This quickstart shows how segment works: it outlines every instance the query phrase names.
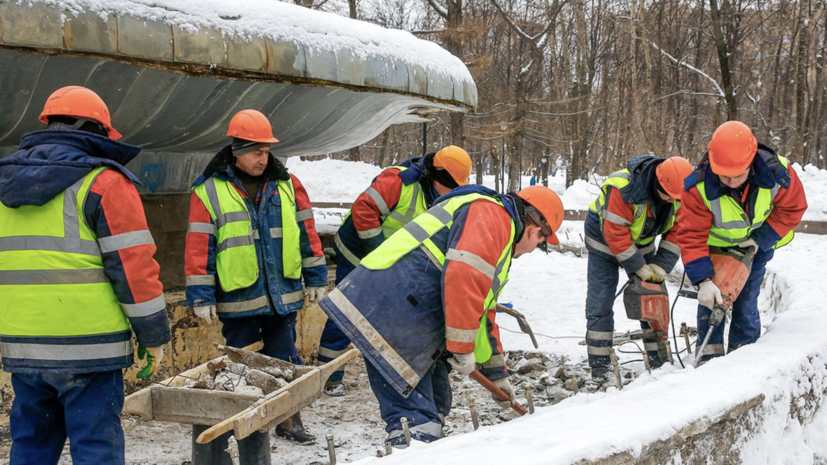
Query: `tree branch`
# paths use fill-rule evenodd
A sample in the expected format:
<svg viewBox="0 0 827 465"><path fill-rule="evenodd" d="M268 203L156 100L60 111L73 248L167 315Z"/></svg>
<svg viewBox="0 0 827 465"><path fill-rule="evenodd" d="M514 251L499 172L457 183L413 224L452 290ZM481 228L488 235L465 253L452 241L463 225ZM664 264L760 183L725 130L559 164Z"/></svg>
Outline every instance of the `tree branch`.
<svg viewBox="0 0 827 465"><path fill-rule="evenodd" d="M436 13L444 19L447 20L448 18L448 13L447 9L443 7L434 0L426 0L429 5L434 9Z"/></svg>
<svg viewBox="0 0 827 465"><path fill-rule="evenodd" d="M695 67L685 62L674 57L662 49L656 44L652 41L649 41L651 45L662 54L679 66L683 67L696 73L700 75L706 79L712 84L715 89L719 98L725 98L724 92L718 83L711 77L707 74Z"/></svg>

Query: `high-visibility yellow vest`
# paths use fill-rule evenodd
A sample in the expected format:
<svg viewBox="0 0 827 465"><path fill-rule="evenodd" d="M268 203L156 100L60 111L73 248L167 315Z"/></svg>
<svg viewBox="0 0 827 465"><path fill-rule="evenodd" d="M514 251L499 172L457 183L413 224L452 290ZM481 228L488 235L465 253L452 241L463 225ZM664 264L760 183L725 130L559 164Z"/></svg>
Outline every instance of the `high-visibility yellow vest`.
<svg viewBox="0 0 827 465"><path fill-rule="evenodd" d="M0 203L0 322L0 336L58 337L64 339L61 344L14 343L3 340L1 353L10 358L74 361L122 357L132 355L131 337L119 338L119 342L86 345L84 337L131 332L130 324L106 275L101 253L106 237L99 244L97 236L84 219L83 206L91 185L105 167L94 170L43 206L27 205L12 209Z"/></svg>
<svg viewBox="0 0 827 465"><path fill-rule="evenodd" d="M364 259L361 264L371 270L387 269L414 250L420 248L426 253L431 261L442 270L447 256L430 239L444 228L451 228L453 224L453 216L456 210L465 205L478 200L488 201L503 206L500 200L481 194L468 194L451 198L434 206L408 223ZM486 363L491 357L493 352L487 333L487 311L496 307L497 299L507 280L512 256L512 248L516 232L514 222L511 220L511 230L509 242L501 252L495 270L492 285L484 302L484 312L477 334L474 353L477 363Z"/></svg>
<svg viewBox="0 0 827 465"><path fill-rule="evenodd" d="M737 200L728 195L724 195L712 201L708 200L705 188L705 181L697 182L696 187L706 206L713 213L713 224L709 232L708 246L731 247L747 240L752 232L762 226L774 208L773 201L781 186L775 184L772 189L759 188L754 208L755 216L750 222L747 214ZM777 248L787 244L793 239L795 232L791 231L777 242L773 248ZM779 161L784 167L788 167L788 161L785 157L777 155Z"/></svg>
<svg viewBox="0 0 827 465"><path fill-rule="evenodd" d="M259 238L259 231L253 228L252 220L247 204L231 182L211 177L193 189L207 209L216 227L216 269L221 287L226 292L250 287L257 282L260 273L255 245L255 240ZM292 180L277 182L281 205L282 228L270 228L271 238L282 238L283 250L282 254L284 277L291 279L301 278L302 261L300 249L300 231L296 218L296 200Z"/></svg>
<svg viewBox="0 0 827 465"><path fill-rule="evenodd" d="M648 214L649 205L645 204L633 204L633 219L631 224L625 219L607 210L607 203L609 188L615 188L619 191L630 183L631 177L631 172L627 169L613 173L606 179L601 187L601 192L597 199L590 205L590 210L598 214L601 221L601 231L603 227L603 222L607 219L614 223L629 226L630 231L633 242L637 245L644 246L649 244L653 241L655 236L641 238ZM676 221L676 213L680 207L680 201L675 200L673 205L674 209L671 217L657 234L662 234L670 230Z"/></svg>

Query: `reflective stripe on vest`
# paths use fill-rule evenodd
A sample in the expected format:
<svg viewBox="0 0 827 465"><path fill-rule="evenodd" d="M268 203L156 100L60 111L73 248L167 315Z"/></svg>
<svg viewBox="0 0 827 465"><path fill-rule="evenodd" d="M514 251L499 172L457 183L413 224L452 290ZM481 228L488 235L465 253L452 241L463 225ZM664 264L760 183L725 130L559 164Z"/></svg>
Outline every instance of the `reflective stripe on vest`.
<svg viewBox="0 0 827 465"><path fill-rule="evenodd" d="M4 357L48 361L80 361L131 356L131 330L127 316L148 316L166 308L162 298L139 304L121 304L105 274L102 253L153 243L148 231L131 232L99 239L84 220L83 205L92 183L106 168L100 166L44 205L9 208L0 203L0 302L0 351Z"/></svg>
<svg viewBox="0 0 827 465"><path fill-rule="evenodd" d="M428 208L419 181L407 185L403 184L400 193L400 198L393 210L389 210L383 198L373 187L369 187L364 193L372 198L380 210L380 218L381 226L367 231L357 231L359 238L365 240L383 233L385 240L412 220L425 212ZM342 243L337 234L334 239L336 245L346 260L356 267L360 262L359 258ZM408 167L392 166L386 169L398 169L400 173L408 169ZM351 216L351 211L347 212L342 224Z"/></svg>
<svg viewBox="0 0 827 465"><path fill-rule="evenodd" d="M259 277L259 269L255 241L260 238L260 232L253 229L251 216L245 201L231 182L212 177L193 189L207 209L214 223L217 247L216 260L216 269L221 287L226 292L249 287L256 283ZM282 242L282 255L284 276L290 279L300 279L301 273L300 230L297 223L296 202L291 180L277 182L281 204L282 227L269 229L272 239L280 238Z"/></svg>
<svg viewBox="0 0 827 465"><path fill-rule="evenodd" d="M484 313L481 319L479 328L476 332L474 353L477 363L485 363L490 359L493 352L487 332L487 310L495 308L497 299L507 280L512 256L512 247L516 231L514 221L510 221L511 231L509 241L501 252L496 267L492 267L481 258L468 252L451 249L444 253L435 245L431 238L445 228L450 228L453 223L453 216L457 209L474 201L483 200L504 206L498 199L479 194L470 194L451 198L433 207L406 225L365 258L361 264L371 270L388 269L413 250L422 248L441 270L446 259L462 261L492 279L492 285L484 302ZM456 328L446 328L446 334L460 334ZM461 337L470 343L471 334Z"/></svg>
<svg viewBox="0 0 827 465"><path fill-rule="evenodd" d="M622 217L612 212L608 211L607 204L607 200L610 188L616 188L619 196L621 189L627 186L631 181L631 175L628 168L611 174L603 183L600 194L590 207L590 211L597 213L600 218L601 232L605 220L621 226L629 227L633 243L637 245L646 245L650 243L654 240L654 236L641 238L646 222L648 215L648 205L644 204L633 204L633 219L631 223ZM662 234L670 230L676 221L676 213L680 207L680 202L675 200L674 205L673 215L658 234Z"/></svg>
<svg viewBox="0 0 827 465"><path fill-rule="evenodd" d="M755 217L750 221L746 212L737 200L727 194L710 201L707 197L705 190L705 181L696 184L697 189L706 206L713 215L713 223L709 232L708 245L719 247L731 247L749 239L752 232L762 226L773 210L773 201L781 187L777 184L770 189L758 188L754 205ZM773 248L778 248L790 242L795 233L791 231L777 242ZM778 159L783 166L788 168L788 162L785 157L778 155Z"/></svg>

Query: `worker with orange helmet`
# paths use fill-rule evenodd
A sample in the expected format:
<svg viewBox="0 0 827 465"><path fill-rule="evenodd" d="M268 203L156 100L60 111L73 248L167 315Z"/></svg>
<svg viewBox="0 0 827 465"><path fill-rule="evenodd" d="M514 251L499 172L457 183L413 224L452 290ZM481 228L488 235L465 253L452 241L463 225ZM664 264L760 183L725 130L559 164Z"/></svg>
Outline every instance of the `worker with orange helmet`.
<svg viewBox="0 0 827 465"><path fill-rule="evenodd" d="M297 312L303 309L306 291L312 304L325 294L328 282L327 269L308 194L298 178L270 153L271 145L277 142L267 117L259 111L248 109L237 112L229 123L228 136L233 139L210 162L193 185L185 257L186 290L187 302L198 317L210 324L216 316L223 323L222 332L229 346L242 347L261 341L263 354L301 365L295 344L295 327ZM302 443L314 439L304 429L297 415L275 429L277 434Z"/></svg>
<svg viewBox="0 0 827 465"><path fill-rule="evenodd" d="M163 356L163 346L171 339L158 263L152 258L156 250L135 185L139 180L124 166L138 155L141 148L118 141L122 136L113 128L107 106L93 90L78 86L67 86L49 95L39 119L49 127L23 136L18 152L0 161L0 349L4 371L10 372L15 396L10 413L11 450L9 464L57 464L68 438L71 443L71 454L75 463L124 464L124 433L119 419L124 402L123 370L133 364L133 332L138 342L138 357L147 361L138 378L151 378Z"/></svg>
<svg viewBox="0 0 827 465"><path fill-rule="evenodd" d="M405 225L364 258L320 304L328 316L352 341L364 356L371 387L379 402L389 441L395 446L405 446L401 417L407 418L412 439L428 442L441 438L444 419L450 410L452 394L447 375L452 368L465 377L476 369L513 398L514 394L505 365L496 318L496 302L507 280L512 259L559 242L556 233L563 220L563 203L554 192L544 186L531 186L517 193L502 195L481 186L469 185L460 187L439 198L434 206Z"/></svg>
<svg viewBox="0 0 827 465"><path fill-rule="evenodd" d="M613 304L621 266L630 277L636 275L645 281L662 282L679 259L677 215L683 191L683 180L693 171L690 163L682 157L661 158L649 155L630 158L626 168L610 175L603 184L600 194L591 206L585 222L586 244L588 251L588 288L586 305L587 327L587 351L593 379L603 382L608 379L614 327ZM664 362L658 353L665 353L665 337L655 332L647 322L641 321L644 345L651 366L660 367ZM654 239L658 236L663 238L657 246Z"/></svg>
<svg viewBox="0 0 827 465"><path fill-rule="evenodd" d="M385 169L356 200L345 218L334 239L334 249L337 255L336 285L357 266L362 258L375 249L396 231L431 207L435 199L450 192L454 188L467 185L472 163L466 151L456 146L447 146L437 152L406 160L399 164ZM350 341L332 321L328 320L321 336L319 347L319 362L327 363L345 352ZM343 369L333 373L325 383L325 392L332 396L341 396L345 394Z"/></svg>
<svg viewBox="0 0 827 465"><path fill-rule="evenodd" d="M709 319L713 305L723 303L721 291L711 279L716 274L710 255L710 247L727 247L754 248L755 252L749 278L732 306L732 318L728 341L728 351L756 341L760 335L761 327L757 301L767 262L773 257L774 249L789 243L807 207L803 186L788 160L757 140L748 126L738 121L728 121L719 126L712 135L707 152L693 173L686 181L686 192L683 199L680 243L687 276L692 283L699 286L698 341L703 341L709 328ZM724 324L718 324L700 357L702 362L725 354L723 342Z"/></svg>

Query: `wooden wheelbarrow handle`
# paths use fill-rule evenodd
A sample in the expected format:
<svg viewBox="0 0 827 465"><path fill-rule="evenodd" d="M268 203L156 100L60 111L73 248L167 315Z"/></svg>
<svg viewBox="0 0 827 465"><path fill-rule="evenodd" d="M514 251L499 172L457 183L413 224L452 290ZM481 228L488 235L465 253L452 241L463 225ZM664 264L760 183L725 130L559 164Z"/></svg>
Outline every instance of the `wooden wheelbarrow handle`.
<svg viewBox="0 0 827 465"><path fill-rule="evenodd" d="M510 396L477 370L471 371L470 377L479 383L495 396L502 401L510 401ZM527 414L527 409L517 402L515 401L511 403L511 408L520 414L521 416Z"/></svg>

